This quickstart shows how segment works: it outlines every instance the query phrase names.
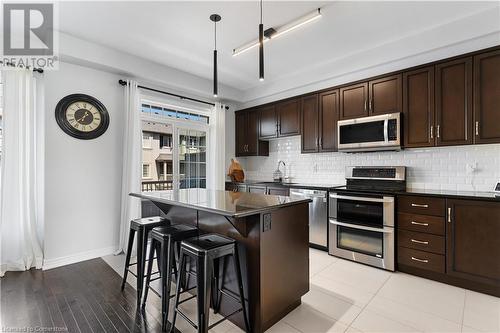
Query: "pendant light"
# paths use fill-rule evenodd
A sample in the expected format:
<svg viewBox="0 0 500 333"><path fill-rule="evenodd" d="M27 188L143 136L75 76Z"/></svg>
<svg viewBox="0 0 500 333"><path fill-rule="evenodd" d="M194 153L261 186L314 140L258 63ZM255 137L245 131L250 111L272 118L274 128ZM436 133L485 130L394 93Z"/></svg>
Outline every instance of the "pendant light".
<svg viewBox="0 0 500 333"><path fill-rule="evenodd" d="M211 15L210 16L210 20L215 23L214 24L214 41L213 62L213 96L216 98L218 95L218 82L217 61L217 32L216 28L217 22L221 21L221 16L217 14L213 14Z"/></svg>
<svg viewBox="0 0 500 333"><path fill-rule="evenodd" d="M264 80L264 38L263 17L263 0L260 0L260 14L259 35L259 80L262 81Z"/></svg>

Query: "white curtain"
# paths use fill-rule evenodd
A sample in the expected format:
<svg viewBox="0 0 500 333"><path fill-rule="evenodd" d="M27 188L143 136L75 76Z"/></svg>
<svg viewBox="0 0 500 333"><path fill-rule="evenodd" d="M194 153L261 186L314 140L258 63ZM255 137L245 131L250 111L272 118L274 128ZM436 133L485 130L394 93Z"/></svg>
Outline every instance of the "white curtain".
<svg viewBox="0 0 500 333"><path fill-rule="evenodd" d="M3 128L3 136L1 162L0 218L1 262L0 277L7 271L16 270L27 270L33 267L40 269L43 262L41 226L43 222L43 122L44 113L43 106L43 86L41 80L36 78L31 70L25 69L12 69L1 72L4 83L4 111L2 116Z"/></svg>
<svg viewBox="0 0 500 333"><path fill-rule="evenodd" d="M220 103L217 103L213 109L213 117L212 117L210 133L211 138L210 143L210 155L213 162L211 168L209 168L213 171L208 174L212 176L212 180L209 183L211 189L224 190L225 188L225 176L226 172L225 167L225 116L226 110L224 105Z"/></svg>
<svg viewBox="0 0 500 333"><path fill-rule="evenodd" d="M132 191L137 193L141 191L141 173L142 163L141 150L142 146L141 143L142 139L140 113L140 94L137 82L129 80L127 80L127 85L125 89L125 124L123 141L123 172L122 176L121 205L120 244L118 253L126 250L128 239L130 220L141 217L141 203L140 199L128 196Z"/></svg>

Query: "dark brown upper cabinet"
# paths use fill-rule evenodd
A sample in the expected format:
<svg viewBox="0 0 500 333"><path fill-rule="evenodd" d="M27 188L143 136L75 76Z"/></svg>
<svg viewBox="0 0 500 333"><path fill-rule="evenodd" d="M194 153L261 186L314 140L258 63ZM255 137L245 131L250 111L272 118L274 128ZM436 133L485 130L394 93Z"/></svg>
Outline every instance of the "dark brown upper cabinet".
<svg viewBox="0 0 500 333"><path fill-rule="evenodd" d="M447 199L447 228L446 233L447 253L446 258L448 275L492 286L495 291L500 290L500 262L499 258L500 240L500 203L466 200L455 200Z"/></svg>
<svg viewBox="0 0 500 333"><path fill-rule="evenodd" d="M404 136L404 147L408 148L415 147L429 147L435 145L434 128L434 66L430 66L423 68L403 73L403 104Z"/></svg>
<svg viewBox="0 0 500 333"><path fill-rule="evenodd" d="M401 112L402 108L402 94L401 73L396 75L388 76L380 79L369 81L369 103L368 107L369 111L369 115L379 115L398 112Z"/></svg>
<svg viewBox="0 0 500 333"><path fill-rule="evenodd" d="M364 82L366 83L362 83L340 88L340 114L339 119L343 120L368 116L368 83Z"/></svg>
<svg viewBox="0 0 500 333"><path fill-rule="evenodd" d="M319 151L326 152L333 151L337 151L337 123L339 115L339 89L330 91L319 94Z"/></svg>
<svg viewBox="0 0 500 333"><path fill-rule="evenodd" d="M339 120L363 117L373 115L379 115L398 112L402 112L402 79L401 74L397 74L362 83L340 88L340 111Z"/></svg>
<svg viewBox="0 0 500 333"><path fill-rule="evenodd" d="M260 133L259 137L262 139L266 139L273 138L277 137L278 131L276 111L274 104L260 108L258 111L260 118Z"/></svg>
<svg viewBox="0 0 500 333"><path fill-rule="evenodd" d="M435 84L435 108L436 112L435 131L436 142L438 146L471 144L473 142L472 109L472 57L468 57L438 64L436 65Z"/></svg>
<svg viewBox="0 0 500 333"><path fill-rule="evenodd" d="M311 153L318 152L319 148L319 119L318 98L318 94L303 97L301 102L302 104L301 120L302 124L301 147L301 153Z"/></svg>
<svg viewBox="0 0 500 333"><path fill-rule="evenodd" d="M236 156L268 156L269 153L268 142L262 141L259 140L259 113L254 110L249 110L245 111L235 112L235 131L236 143L235 152Z"/></svg>
<svg viewBox="0 0 500 333"><path fill-rule="evenodd" d="M301 153L329 152L337 150L337 124L339 109L339 90L333 90L318 94L310 95L302 98L302 116L301 114L302 130Z"/></svg>
<svg viewBox="0 0 500 333"><path fill-rule="evenodd" d="M280 137L291 136L300 134L300 99L295 99L289 100L276 104L276 110L278 125L278 136Z"/></svg>
<svg viewBox="0 0 500 333"><path fill-rule="evenodd" d="M485 143L500 143L500 50L496 50L478 55L474 57L474 137L474 143L482 144Z"/></svg>

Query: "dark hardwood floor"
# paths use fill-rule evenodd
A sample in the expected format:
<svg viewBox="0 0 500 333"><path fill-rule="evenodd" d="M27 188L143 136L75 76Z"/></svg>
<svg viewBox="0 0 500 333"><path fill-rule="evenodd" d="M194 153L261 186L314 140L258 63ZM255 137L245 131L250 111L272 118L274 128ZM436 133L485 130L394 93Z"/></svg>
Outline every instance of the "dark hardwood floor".
<svg viewBox="0 0 500 333"><path fill-rule="evenodd" d="M149 297L145 312L136 312L136 297L135 290L128 283L123 293L120 289L121 277L101 259L95 259L46 271L34 270L23 272L9 272L0 280L1 298L1 325L4 332L8 328L46 327L46 331L91 332L160 332L161 307L157 298Z"/></svg>

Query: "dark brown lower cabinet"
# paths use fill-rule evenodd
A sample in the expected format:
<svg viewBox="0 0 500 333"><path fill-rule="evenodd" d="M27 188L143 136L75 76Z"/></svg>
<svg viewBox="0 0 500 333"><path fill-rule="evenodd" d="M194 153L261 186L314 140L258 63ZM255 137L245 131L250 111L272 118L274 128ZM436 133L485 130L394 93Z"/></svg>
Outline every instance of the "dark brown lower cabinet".
<svg viewBox="0 0 500 333"><path fill-rule="evenodd" d="M398 215L397 228L398 232L397 249L398 270L408 273L500 297L500 202L475 200L469 200L446 198L436 198L421 196L398 196ZM438 210L438 205L434 205L434 210L423 211L420 215L407 211L413 202L421 203L426 202L432 203L433 199L447 202Z"/></svg>
<svg viewBox="0 0 500 333"><path fill-rule="evenodd" d="M447 204L448 213L447 228L447 275L475 282L490 285L500 293L500 202L488 202L465 200L454 200L448 199Z"/></svg>

